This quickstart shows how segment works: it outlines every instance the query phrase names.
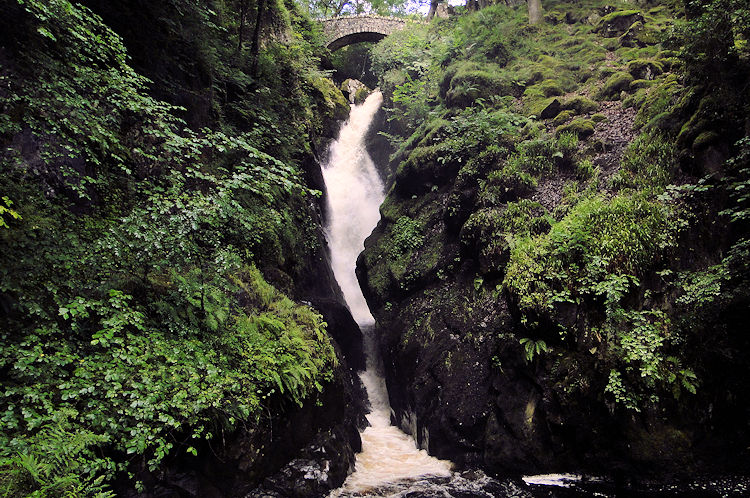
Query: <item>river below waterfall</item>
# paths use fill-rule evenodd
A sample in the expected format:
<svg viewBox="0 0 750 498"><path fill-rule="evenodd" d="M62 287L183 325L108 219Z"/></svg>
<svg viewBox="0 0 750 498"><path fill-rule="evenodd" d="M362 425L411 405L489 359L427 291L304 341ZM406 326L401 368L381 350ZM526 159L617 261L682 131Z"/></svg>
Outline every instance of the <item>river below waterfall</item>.
<svg viewBox="0 0 750 498"><path fill-rule="evenodd" d="M500 497L699 496L749 496L750 484L746 478L738 477L697 479L689 483L619 483L609 480L572 474L559 474L500 480L491 478L479 471L452 472L450 462L429 456L426 451L418 449L413 438L391 424L391 412L374 330L374 320L367 306L355 274L356 259L364 248L364 241L380 220L379 207L384 198L384 187L373 162L366 150L365 139L369 127L382 102L382 95L376 90L362 104L352 107L349 119L343 126L337 140L332 144L328 160L323 169L329 207L326 234L331 252L332 267L347 304L365 337L366 369L360 376L367 391L370 406L369 425L362 434L362 452L357 455L355 469L340 489L332 491L328 498L375 497L443 498Z"/></svg>

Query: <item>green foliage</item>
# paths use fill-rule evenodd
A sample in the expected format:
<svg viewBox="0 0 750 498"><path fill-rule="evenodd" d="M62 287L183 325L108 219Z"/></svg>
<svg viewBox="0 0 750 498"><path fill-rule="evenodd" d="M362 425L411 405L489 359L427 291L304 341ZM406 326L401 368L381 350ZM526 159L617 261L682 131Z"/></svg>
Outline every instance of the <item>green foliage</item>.
<svg viewBox="0 0 750 498"><path fill-rule="evenodd" d="M393 233L393 241L391 249L391 256L396 257L414 251L420 247L424 241L424 236L422 233L423 228L419 222L408 217L402 216L396 222L392 229Z"/></svg>
<svg viewBox="0 0 750 498"><path fill-rule="evenodd" d="M518 341L524 348L525 354L525 358L527 362L532 362L535 356L539 356L543 353L550 351L544 340L536 340L529 338L523 338Z"/></svg>
<svg viewBox="0 0 750 498"><path fill-rule="evenodd" d="M0 203L0 228L4 227L9 228L8 222L5 218L7 214L7 216L12 219L20 219L20 215L12 208L13 202L6 196L2 196L2 203Z"/></svg>
<svg viewBox="0 0 750 498"><path fill-rule="evenodd" d="M750 67L746 59L750 51L750 8L747 3L741 0L685 0L686 11L689 15L687 20L679 25L676 34L681 49L680 56L687 64L687 74L691 83L705 84L724 89L745 78Z"/></svg>
<svg viewBox="0 0 750 498"><path fill-rule="evenodd" d="M548 234L521 238L513 248L504 283L516 298L522 311L551 312L557 302L576 302L587 296L594 296L607 294L599 285L609 275L637 275L649 268L674 241L674 234L670 232L669 213L663 206L636 196L619 196L608 201L600 197L582 200L558 223L554 225Z"/></svg>
<svg viewBox="0 0 750 498"><path fill-rule="evenodd" d="M666 353L667 343L677 339L671 332L671 323L664 312L657 310L635 311L626 311L621 308L614 308L608 313L607 320L602 330L607 335L620 370L612 370L605 392L612 394L615 402L635 411L640 411L647 400L650 404L658 400L658 393L663 390L677 399L683 391L696 394L697 377L693 371L682 367L679 359Z"/></svg>
<svg viewBox="0 0 750 498"><path fill-rule="evenodd" d="M107 436L95 434L89 430L72 427L68 417L74 416L75 412L61 411L58 418L43 425L34 436L20 442L15 454L0 459L0 493L4 496L83 496L99 498L106 498L115 496L103 482L106 460L97 458L94 449L110 440Z"/></svg>
<svg viewBox="0 0 750 498"><path fill-rule="evenodd" d="M0 249L7 261L0 269L2 388L0 392L0 485L4 496L109 496L105 483L139 469L155 470L173 454L197 454L224 431L261 426L262 419L315 396L331 377L336 358L320 314L296 303L264 280L257 267L278 269L295 277L318 246L310 205L318 193L305 186L298 164L312 135L321 132L320 116L334 116L341 96L317 69L312 42L316 37L300 14L274 2L269 17L291 30L288 44L268 42L261 53L259 79L251 77L242 44L226 43L236 33L238 14L229 3L221 16L201 4L179 1L163 7L170 34L210 68L199 68L209 87L190 91L208 91L211 114L195 119L209 126L193 129L180 117L196 112L157 100L154 93L186 94L183 80L150 82L132 67L123 41L90 9L65 1L13 0L0 24L5 52L0 127L2 178Z"/></svg>
<svg viewBox="0 0 750 498"><path fill-rule="evenodd" d="M643 133L628 146L621 161L621 167L611 181L613 187L620 189L634 189L660 194L673 180L677 170L675 145L658 132Z"/></svg>

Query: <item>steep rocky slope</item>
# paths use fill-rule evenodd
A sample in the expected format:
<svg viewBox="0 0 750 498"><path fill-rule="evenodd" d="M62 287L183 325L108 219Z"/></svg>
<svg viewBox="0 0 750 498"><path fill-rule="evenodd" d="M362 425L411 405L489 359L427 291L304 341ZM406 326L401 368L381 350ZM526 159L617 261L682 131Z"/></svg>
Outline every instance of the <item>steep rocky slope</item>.
<svg viewBox="0 0 750 498"><path fill-rule="evenodd" d="M738 21L744 11L739 5L723 6L734 13L721 17L713 7L692 12L686 22L680 3L652 2L643 5L548 2L544 24L528 27L524 11L497 6L394 35L373 51L373 61L391 110L386 129L395 147L384 172L391 188L381 209L382 219L358 262L358 275L377 320L396 422L436 456L499 474L587 468L601 472L691 472L698 468L741 469L747 459L748 340L739 317L748 308L744 214L746 200L730 193L746 176L748 115L745 85L732 86L747 75L747 54L738 56L733 46L746 46L740 25L729 35L710 35L709 23ZM727 52L723 80L706 75L705 62L692 57L702 43Z"/></svg>

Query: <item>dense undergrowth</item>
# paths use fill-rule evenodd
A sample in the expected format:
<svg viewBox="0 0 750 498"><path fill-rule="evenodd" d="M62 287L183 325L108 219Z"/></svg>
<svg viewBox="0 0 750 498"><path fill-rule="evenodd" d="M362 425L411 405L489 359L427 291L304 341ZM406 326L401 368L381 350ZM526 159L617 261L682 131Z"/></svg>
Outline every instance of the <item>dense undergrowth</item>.
<svg viewBox="0 0 750 498"><path fill-rule="evenodd" d="M435 320L419 318L436 294L455 295L455 285L465 285L464 293L450 303L457 317L466 314L497 332L498 353L486 355L500 372L505 343L511 342L543 385L548 385L563 408L574 410L588 399L614 414L648 413L657 419L669 410L672 425L716 416L747 437L738 413L746 413L740 392L746 390L748 344L739 310L747 310L747 173L750 57L747 4L731 0L677 2L545 2L545 22L529 27L524 9L497 6L396 33L374 48L371 57L389 108L388 136L394 147L389 168L391 189L381 211L385 220L365 252L360 271L383 328L411 323L394 353L411 351L415 340L424 348L436 338ZM684 429L657 450L646 449L635 458L657 458L656 451L678 455L691 429ZM452 336L456 319L443 317ZM507 301L513 325L502 319Z"/></svg>
<svg viewBox="0 0 750 498"><path fill-rule="evenodd" d="M346 112L344 99L318 69L314 53L323 47L311 22L292 5L273 2L264 13L263 45L254 68L248 15L240 22L238 2L162 2L134 9L125 2L86 2L92 9L64 0L13 0L7 3L0 26L0 144L1 177L0 268L0 419L0 495L5 496L110 496L110 480L157 468L175 455L194 455L225 433L262 426L261 420L313 396L331 378L336 358L320 314L291 300L294 280L320 247L313 205L318 194L305 183L301 166L325 122ZM257 268L273 270L284 292L268 283ZM121 38L103 19L119 20ZM134 47L132 60L125 45Z"/></svg>

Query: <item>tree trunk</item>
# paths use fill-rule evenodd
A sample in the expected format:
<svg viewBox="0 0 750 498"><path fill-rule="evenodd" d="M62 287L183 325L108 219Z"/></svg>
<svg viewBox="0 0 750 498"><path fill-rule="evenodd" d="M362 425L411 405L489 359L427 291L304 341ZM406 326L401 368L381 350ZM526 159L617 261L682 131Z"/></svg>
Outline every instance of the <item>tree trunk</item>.
<svg viewBox="0 0 750 498"><path fill-rule="evenodd" d="M436 12L437 6L439 2L439 0L431 0L430 5L430 7L427 16L427 21L431 20L434 16Z"/></svg>
<svg viewBox="0 0 750 498"><path fill-rule="evenodd" d="M240 21L238 29L238 46L237 50L238 54L241 54L244 37L244 31L245 23L247 15L248 7L248 0L242 0L240 3Z"/></svg>
<svg viewBox="0 0 750 498"><path fill-rule="evenodd" d="M528 5L529 19L529 24L535 25L540 22L542 17L542 9L541 0L527 0Z"/></svg>
<svg viewBox="0 0 750 498"><path fill-rule="evenodd" d="M256 79L258 75L258 67L259 45L263 13L265 5L265 0L257 0L257 13L251 48L251 75Z"/></svg>

